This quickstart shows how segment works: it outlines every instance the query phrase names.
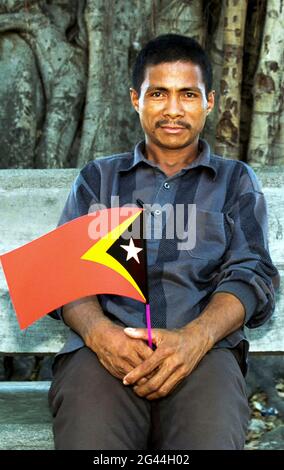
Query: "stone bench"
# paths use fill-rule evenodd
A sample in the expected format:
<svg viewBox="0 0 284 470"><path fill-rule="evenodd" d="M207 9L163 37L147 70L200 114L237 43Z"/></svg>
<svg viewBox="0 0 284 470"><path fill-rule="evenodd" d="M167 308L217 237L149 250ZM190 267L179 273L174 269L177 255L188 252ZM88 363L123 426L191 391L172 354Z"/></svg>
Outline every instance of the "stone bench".
<svg viewBox="0 0 284 470"><path fill-rule="evenodd" d="M0 170L0 254L36 238L54 228L61 212L72 182L78 172L77 168L66 170ZM47 403L47 393L51 382L0 382L0 449L53 449L53 443L50 416ZM24 331L20 331L8 293L2 270L0 268L0 355L51 355L57 352L63 343L67 327L47 316ZM262 182L268 205L269 217L270 248L272 257L283 277L284 261L283 236L284 218L284 181L283 168L274 168L257 170L258 177ZM251 354L284 354L284 295L282 281L281 291L277 296L277 306L273 318L259 329L248 332L251 342Z"/></svg>

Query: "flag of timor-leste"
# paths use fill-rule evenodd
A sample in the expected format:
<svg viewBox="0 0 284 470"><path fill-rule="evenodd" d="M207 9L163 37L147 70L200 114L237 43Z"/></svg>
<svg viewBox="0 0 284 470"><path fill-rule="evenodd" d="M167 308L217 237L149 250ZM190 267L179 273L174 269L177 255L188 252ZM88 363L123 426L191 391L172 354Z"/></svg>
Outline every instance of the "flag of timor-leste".
<svg viewBox="0 0 284 470"><path fill-rule="evenodd" d="M11 298L21 329L25 328L46 314L68 303L83 297L98 294L109 294L127 296L142 302L148 302L145 243L143 236L143 212L141 208L127 207L100 210L77 218L63 225L33 241L0 256Z"/></svg>

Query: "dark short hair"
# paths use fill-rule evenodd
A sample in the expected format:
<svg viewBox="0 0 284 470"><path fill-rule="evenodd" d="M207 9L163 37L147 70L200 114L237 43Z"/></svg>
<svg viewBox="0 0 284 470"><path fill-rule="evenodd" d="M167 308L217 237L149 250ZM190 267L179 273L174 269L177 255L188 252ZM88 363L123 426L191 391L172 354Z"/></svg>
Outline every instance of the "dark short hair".
<svg viewBox="0 0 284 470"><path fill-rule="evenodd" d="M139 53L134 64L132 77L133 87L140 95L140 89L145 77L145 71L148 66L167 62L188 61L200 67L205 85L206 95L212 90L212 83L213 79L212 68L208 55L199 43L194 38L176 34L164 34L166 35L161 35L149 41L142 49Z"/></svg>

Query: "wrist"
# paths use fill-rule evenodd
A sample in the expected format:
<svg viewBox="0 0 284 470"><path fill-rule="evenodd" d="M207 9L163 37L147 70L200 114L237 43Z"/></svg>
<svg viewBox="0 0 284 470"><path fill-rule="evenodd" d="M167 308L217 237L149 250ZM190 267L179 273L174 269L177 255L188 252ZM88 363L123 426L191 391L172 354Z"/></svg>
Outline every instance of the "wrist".
<svg viewBox="0 0 284 470"><path fill-rule="evenodd" d="M102 316L101 318L98 318L93 321L91 325L86 325L86 326L82 332L82 337L87 347L88 347L93 350L98 343L100 339L100 338L104 338L106 335L106 330L110 328L109 327L113 325L112 321L107 318Z"/></svg>
<svg viewBox="0 0 284 470"><path fill-rule="evenodd" d="M217 292L217 293L213 295L210 301L198 318L197 318L187 326L190 327L191 323L196 326L208 343L208 349L212 348L216 343L238 329L242 327L244 320L245 310L242 304L236 296L230 293Z"/></svg>
<svg viewBox="0 0 284 470"><path fill-rule="evenodd" d="M183 329L190 339L190 337L191 339L193 334L199 336L206 352L210 350L214 345L216 341L215 340L213 332L205 318L201 315L185 326Z"/></svg>
<svg viewBox="0 0 284 470"><path fill-rule="evenodd" d="M210 323L206 317L202 314L195 320L198 325L208 345L208 350L209 350L215 345L216 341L216 339L214 334L214 330L211 328Z"/></svg>

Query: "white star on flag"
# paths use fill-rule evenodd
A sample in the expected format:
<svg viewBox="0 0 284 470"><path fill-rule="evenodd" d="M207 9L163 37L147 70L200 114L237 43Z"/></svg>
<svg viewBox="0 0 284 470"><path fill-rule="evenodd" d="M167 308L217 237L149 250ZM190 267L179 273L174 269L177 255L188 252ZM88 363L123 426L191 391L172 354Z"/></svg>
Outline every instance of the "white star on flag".
<svg viewBox="0 0 284 470"><path fill-rule="evenodd" d="M129 259L133 258L140 264L139 258L138 257L138 253L143 250L142 249L135 246L133 241L132 236L129 243L129 245L120 245L123 249L127 251L127 257L126 261L131 260Z"/></svg>

